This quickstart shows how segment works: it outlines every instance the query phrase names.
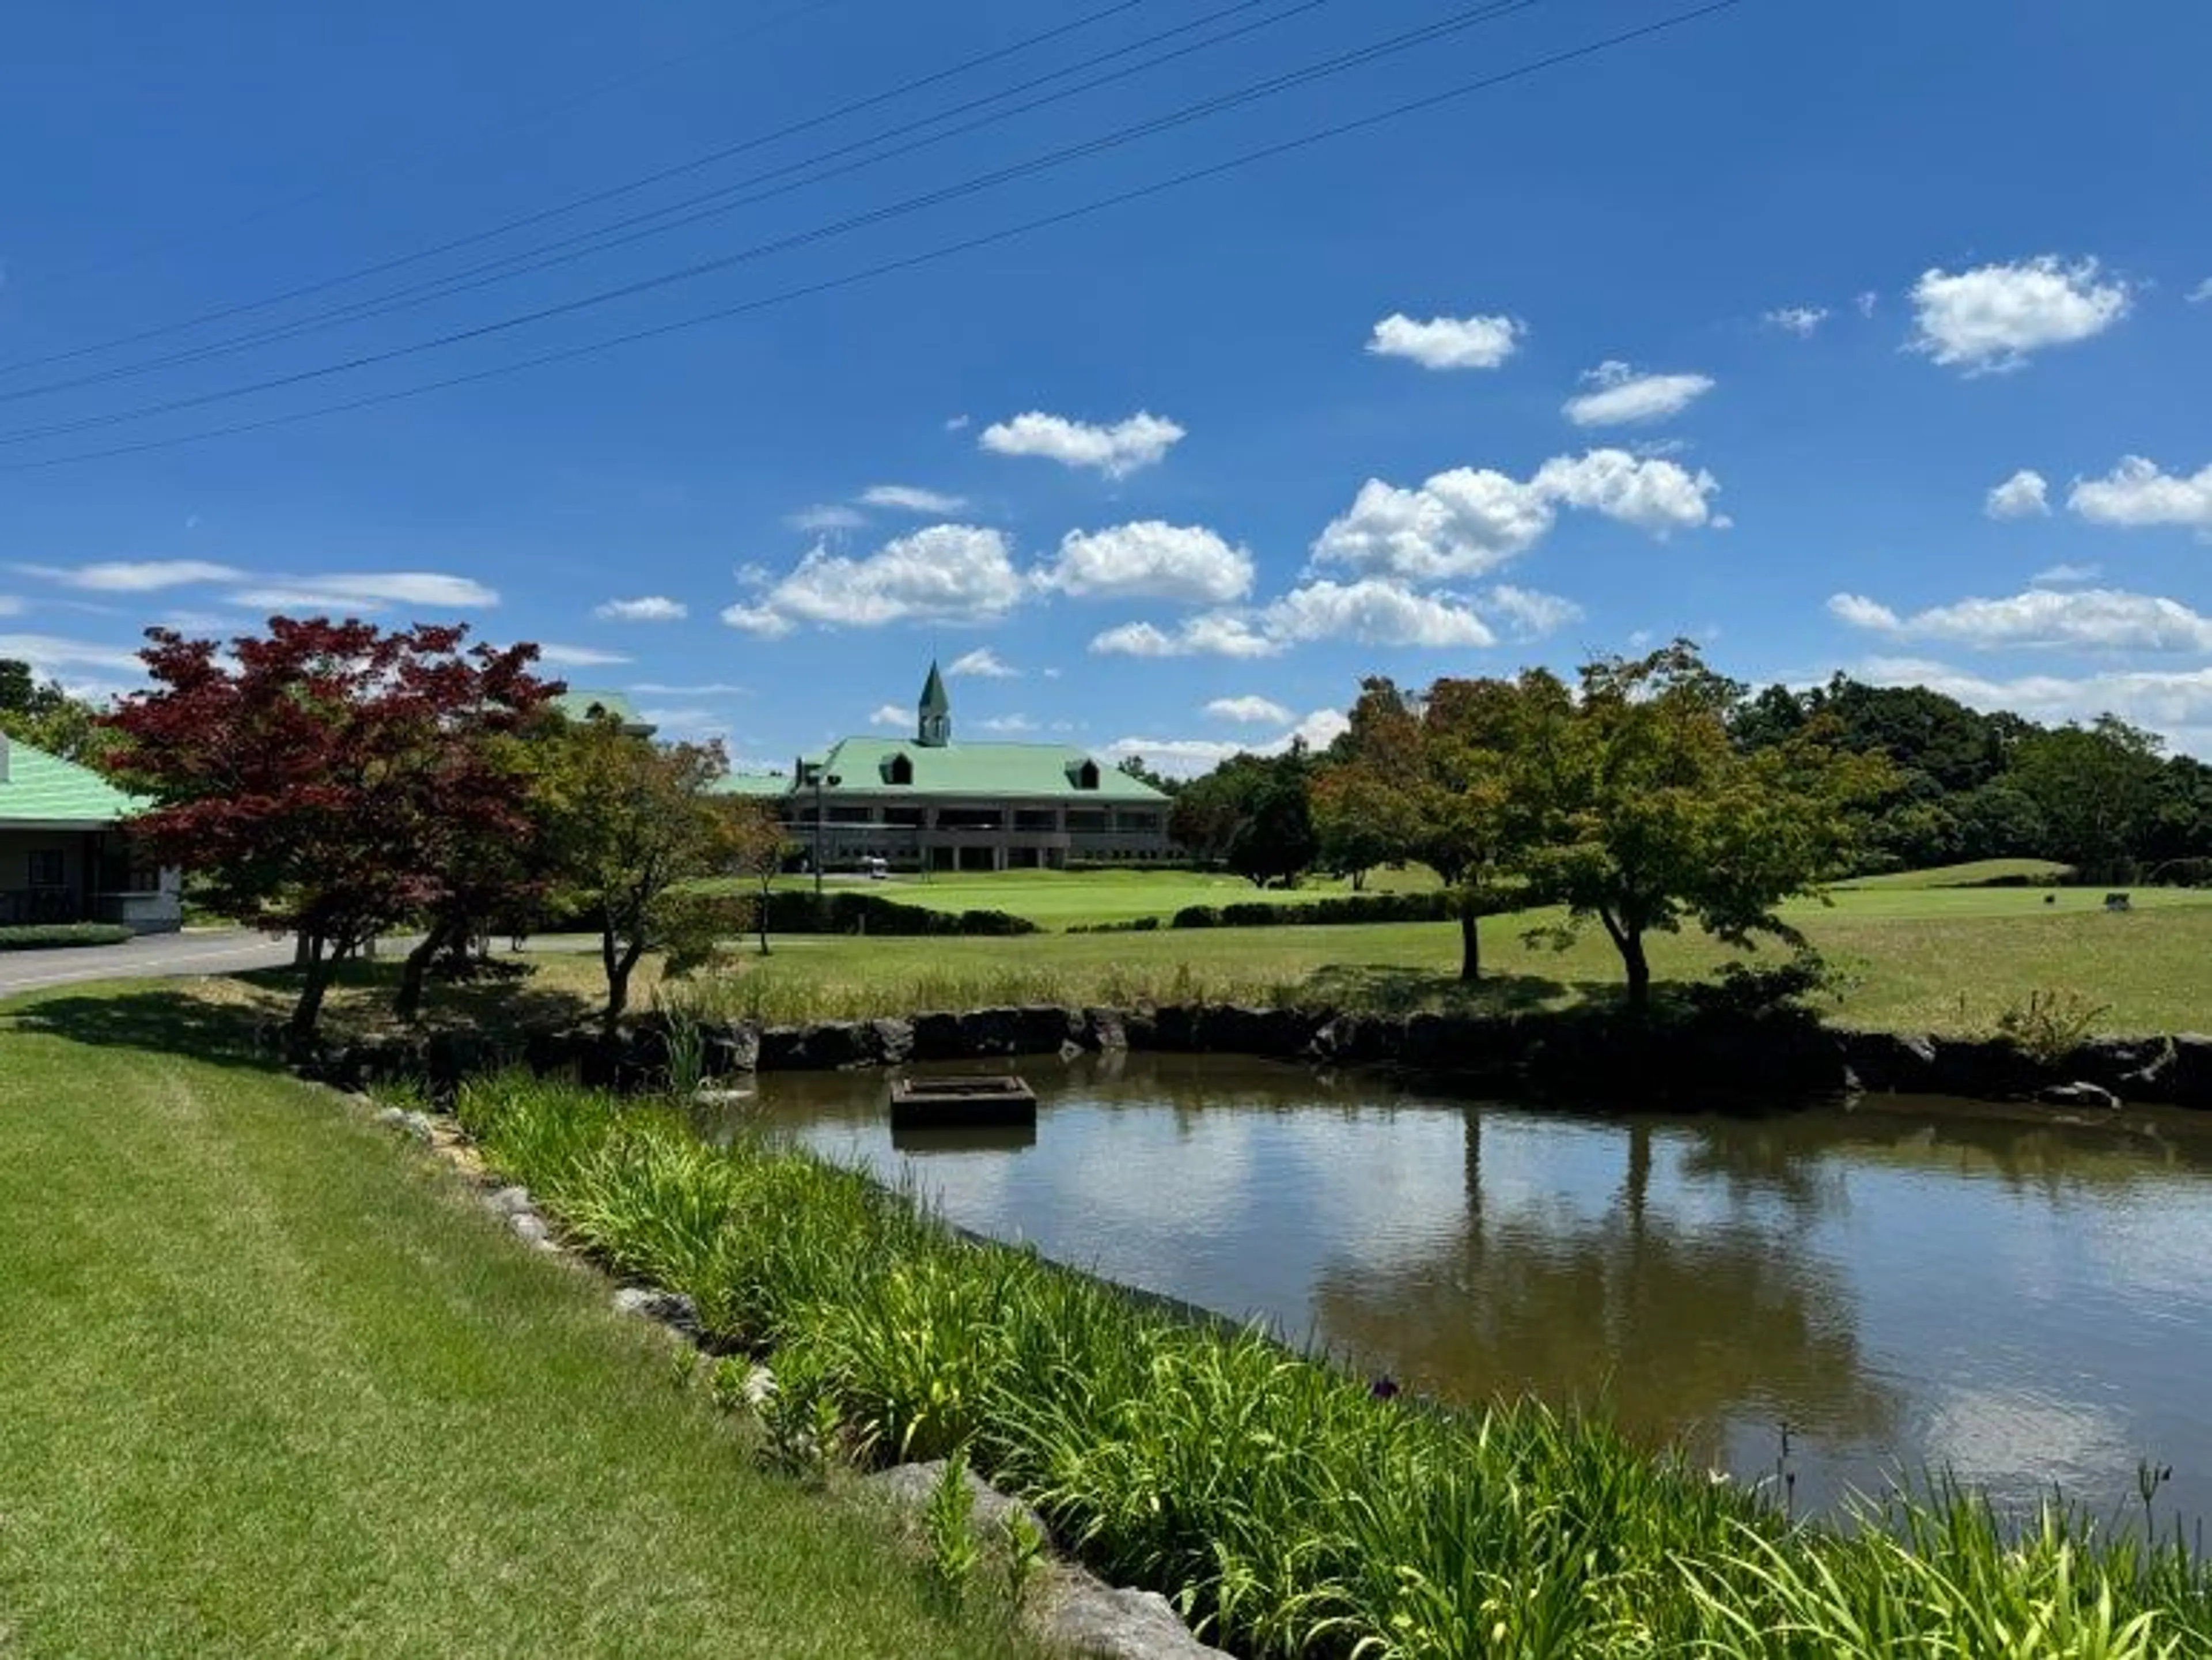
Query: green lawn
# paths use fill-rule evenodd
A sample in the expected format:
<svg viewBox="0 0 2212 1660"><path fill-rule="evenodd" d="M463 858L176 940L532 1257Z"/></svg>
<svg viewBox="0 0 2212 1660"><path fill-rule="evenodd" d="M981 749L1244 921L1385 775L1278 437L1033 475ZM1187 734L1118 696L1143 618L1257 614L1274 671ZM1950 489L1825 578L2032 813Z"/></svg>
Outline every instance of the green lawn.
<svg viewBox="0 0 2212 1660"><path fill-rule="evenodd" d="M1352 893L1349 880L1310 878L1294 890L1260 890L1241 878L1219 873L1133 870L1079 872L1019 871L1000 873L897 875L873 882L840 878L835 886L856 887L893 901L941 910L993 909L1023 915L1049 929L1150 915L1167 917L1183 907L1249 902L1293 903ZM1378 892L1434 890L1437 881L1424 866L1370 872L1363 891ZM791 878L783 885L811 889L810 879Z"/></svg>
<svg viewBox="0 0 2212 1660"><path fill-rule="evenodd" d="M766 961L747 953L712 994L724 1007L792 1020L1013 1001L1115 1002L1188 997L1327 1000L1382 1007L1552 1006L1619 994L1620 961L1601 931L1586 930L1566 952L1523 943L1522 934L1557 912L1488 918L1482 925L1486 982L1469 995L1455 983L1459 940L1454 923L1198 930L982 939L783 937ZM2138 893L2136 911L2109 915L2096 892L2024 889L1881 890L1793 903L1785 912L1854 983L1841 1001L1823 1006L1832 1018L1869 1027L1960 1033L1987 1031L2007 1006L2039 991L2070 990L2106 1007L2100 1030L2156 1031L2212 1028L2212 893L2177 889ZM1705 977L1738 954L1696 933L1652 940L1654 973L1662 982Z"/></svg>
<svg viewBox="0 0 2212 1660"><path fill-rule="evenodd" d="M0 1031L0 1651L11 1655L469 1655L1007 1656L1025 1652L994 1617L953 1618L871 1517L757 1468L735 1426L675 1382L665 1341L610 1313L597 1276L522 1249L446 1178L331 1095L258 1071L109 1041L158 1031L179 1005L173 989L111 990L112 1020L92 1018L100 992L8 1005Z"/></svg>

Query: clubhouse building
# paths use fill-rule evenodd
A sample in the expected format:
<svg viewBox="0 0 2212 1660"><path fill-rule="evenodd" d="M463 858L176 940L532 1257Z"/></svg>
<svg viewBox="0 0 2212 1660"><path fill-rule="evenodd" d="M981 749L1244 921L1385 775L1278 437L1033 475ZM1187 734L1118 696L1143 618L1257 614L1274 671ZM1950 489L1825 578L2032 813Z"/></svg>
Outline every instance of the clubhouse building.
<svg viewBox="0 0 2212 1660"><path fill-rule="evenodd" d="M1073 863L1152 864L1173 856L1168 830L1169 800L1163 793L1073 746L1000 742L955 743L948 693L933 662L918 703L916 731L911 739L844 738L817 755L799 757L791 775L733 775L724 787L732 793L776 798L785 826L811 856L818 842L823 868L858 868L871 859L908 871L989 871L1066 868Z"/></svg>

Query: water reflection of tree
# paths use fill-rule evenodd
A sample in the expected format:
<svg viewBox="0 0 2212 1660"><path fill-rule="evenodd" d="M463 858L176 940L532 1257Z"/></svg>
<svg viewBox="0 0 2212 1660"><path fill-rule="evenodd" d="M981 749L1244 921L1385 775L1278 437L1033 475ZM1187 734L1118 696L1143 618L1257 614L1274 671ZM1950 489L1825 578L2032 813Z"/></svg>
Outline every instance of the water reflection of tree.
<svg viewBox="0 0 2212 1660"><path fill-rule="evenodd" d="M1867 1376L1858 1347L1852 1297L1834 1271L1812 1258L1788 1230L1759 1224L1729 1182L1707 1180L1699 1195L1728 1200L1722 1221L1693 1226L1652 1212L1652 1125L1633 1121L1622 1128L1626 1166L1618 1202L1595 1219L1553 1204L1497 1213L1484 1201L1480 1111L1465 1113L1467 1215L1462 1227L1425 1257L1332 1266L1316 1286L1316 1311L1323 1341L1424 1388L1463 1400L1528 1391L1557 1402L1604 1399L1632 1432L1674 1438L1711 1453L1722 1425L1750 1418L1786 1419L1829 1438L1886 1439L1899 1408L1894 1393Z"/></svg>

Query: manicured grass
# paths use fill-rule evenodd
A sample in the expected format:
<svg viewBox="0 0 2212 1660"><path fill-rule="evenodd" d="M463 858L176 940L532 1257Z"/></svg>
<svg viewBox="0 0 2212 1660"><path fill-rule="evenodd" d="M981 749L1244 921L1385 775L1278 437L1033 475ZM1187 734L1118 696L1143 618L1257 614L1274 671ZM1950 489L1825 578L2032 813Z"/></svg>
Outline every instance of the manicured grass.
<svg viewBox="0 0 2212 1660"><path fill-rule="evenodd" d="M1 1013L0 1134L0 1652L33 1656L723 1654L762 1657L1009 1656L1025 1652L994 1616L954 1617L872 1517L756 1466L747 1441L695 1390L678 1388L665 1340L606 1310L605 1284L572 1264L533 1254L338 1098L250 1068L37 1031L39 1000L21 1000ZM119 998L109 1036L156 1033L179 1006L167 988L138 986ZM78 1009L101 994L72 988L64 1003Z"/></svg>
<svg viewBox="0 0 2212 1660"><path fill-rule="evenodd" d="M714 1005L769 1018L795 1020L1030 1000L1082 1003L1208 998L1254 1001L1303 1000L1382 1008L1554 1006L1619 995L1620 964L1601 933L1584 932L1566 952L1523 943L1522 933L1557 915L1540 911L1484 921L1485 982L1471 990L1457 984L1458 931L1449 923L930 939L792 937L776 942L771 958L740 957L736 971L699 988ZM2047 907L2035 889L1838 893L1832 906L1802 901L1787 913L1850 982L1842 1000L1822 1006L1832 1018L1864 1027L1969 1034L1989 1031L2005 1008L2037 991L2070 990L2106 1008L2097 1029L2114 1032L2195 1030L2211 1026L2212 893L2158 890L2141 895L2142 911L2108 915L2093 894L2065 890ZM1740 954L1693 932L1655 938L1650 953L1660 983L1704 978ZM1750 961L1776 961L1787 953L1770 946Z"/></svg>
<svg viewBox="0 0 2212 1660"><path fill-rule="evenodd" d="M1349 880L1310 877L1295 889L1259 889L1241 878L1226 873L1131 869L1084 872L1018 871L1001 873L902 875L864 883L842 878L835 885L857 887L894 902L941 910L997 909L1024 916L1048 929L1147 916L1166 917L1188 906L1249 903L1295 903L1352 893ZM1437 888L1437 879L1425 866L1370 872L1362 891L1370 892L1428 891ZM789 879L785 886L811 889L808 879Z"/></svg>
<svg viewBox="0 0 2212 1660"><path fill-rule="evenodd" d="M2069 874L2072 867L2056 861L2023 858L1987 860L1854 879L1837 885L1853 890L1892 889L1919 889L1980 886L1997 882L2055 882Z"/></svg>

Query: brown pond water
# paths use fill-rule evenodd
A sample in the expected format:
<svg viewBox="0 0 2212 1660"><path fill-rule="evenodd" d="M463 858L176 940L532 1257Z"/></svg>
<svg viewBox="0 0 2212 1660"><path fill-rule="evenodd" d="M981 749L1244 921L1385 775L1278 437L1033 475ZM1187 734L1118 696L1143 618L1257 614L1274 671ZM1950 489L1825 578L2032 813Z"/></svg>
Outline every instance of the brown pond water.
<svg viewBox="0 0 2212 1660"><path fill-rule="evenodd" d="M1789 1475L1800 1511L1943 1468L2011 1504L2058 1487L2104 1512L2135 1505L2139 1459L2173 1467L2157 1502L2161 1527L2212 1514L2212 1117L2133 1112L2089 1119L1918 1097L1762 1116L1613 1116L1440 1098L1365 1077L1212 1057L1133 1056L1021 1062L1042 1101L1035 1135L951 1132L892 1141L882 1074L770 1074L760 1079L759 1117L816 1152L920 1188L954 1222L1115 1280L1278 1329L1413 1389L1467 1402L1528 1390L1559 1403L1604 1396L1624 1425L1750 1480Z"/></svg>

